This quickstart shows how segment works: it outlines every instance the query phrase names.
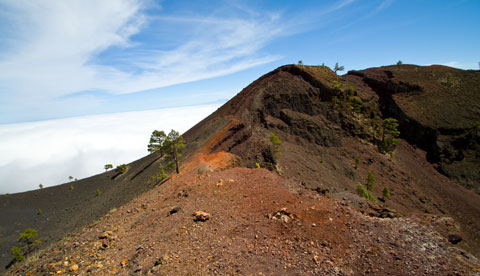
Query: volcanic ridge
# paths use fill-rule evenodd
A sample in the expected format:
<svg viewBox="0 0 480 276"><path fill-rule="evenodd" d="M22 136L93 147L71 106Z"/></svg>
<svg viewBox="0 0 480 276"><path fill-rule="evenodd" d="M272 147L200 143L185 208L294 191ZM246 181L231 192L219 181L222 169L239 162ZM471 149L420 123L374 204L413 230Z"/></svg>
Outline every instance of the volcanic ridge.
<svg viewBox="0 0 480 276"><path fill-rule="evenodd" d="M75 189L69 189L71 183L23 193L0 196L0 259L6 266L11 259L10 249L26 227L36 228L44 241L34 253L4 271L6 275L480 275L480 237L480 71L455 69L443 66L396 65L349 72L341 77L325 66L286 65L260 77L227 103L183 135L186 147L182 156L180 174L171 173L169 178L158 182L155 176L161 173L162 155L154 153L129 164L125 173L111 171L74 182ZM398 122L399 139L385 140L385 122L392 119ZM97 188L103 193L94 195Z"/></svg>

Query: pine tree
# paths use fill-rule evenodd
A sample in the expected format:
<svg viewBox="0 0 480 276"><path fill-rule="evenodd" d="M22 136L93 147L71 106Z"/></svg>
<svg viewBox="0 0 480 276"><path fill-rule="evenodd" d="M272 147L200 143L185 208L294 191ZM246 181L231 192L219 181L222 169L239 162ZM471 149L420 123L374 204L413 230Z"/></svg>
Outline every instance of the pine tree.
<svg viewBox="0 0 480 276"><path fill-rule="evenodd" d="M162 149L164 150L167 155L168 153L173 160L174 160L177 174L179 173L179 167L178 160L184 147L185 147L183 140L183 137L176 131L172 129L170 133L166 136L166 138L163 143Z"/></svg>
<svg viewBox="0 0 480 276"><path fill-rule="evenodd" d="M154 130L152 133L149 144L148 145L148 150L150 153L158 151L160 152L160 156L163 156L163 152L164 153L162 149L167 137L164 131L162 131Z"/></svg>
<svg viewBox="0 0 480 276"><path fill-rule="evenodd" d="M337 73L337 71L342 71L344 70L344 66L339 66L339 64L337 61L334 68L334 72Z"/></svg>

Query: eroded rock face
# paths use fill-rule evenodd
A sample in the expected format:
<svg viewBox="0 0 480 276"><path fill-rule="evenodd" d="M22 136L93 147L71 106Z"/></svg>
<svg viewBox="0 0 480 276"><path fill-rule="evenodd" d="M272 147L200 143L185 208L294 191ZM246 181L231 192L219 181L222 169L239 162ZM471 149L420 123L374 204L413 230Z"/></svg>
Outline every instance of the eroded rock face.
<svg viewBox="0 0 480 276"><path fill-rule="evenodd" d="M404 65L368 69L360 72L354 71L348 73L360 77L378 94L380 108L384 116L396 118L400 124L401 137L427 151L429 161L438 164L437 168L440 172L480 194L480 71L471 70L467 71L441 66L431 66L427 67Z"/></svg>

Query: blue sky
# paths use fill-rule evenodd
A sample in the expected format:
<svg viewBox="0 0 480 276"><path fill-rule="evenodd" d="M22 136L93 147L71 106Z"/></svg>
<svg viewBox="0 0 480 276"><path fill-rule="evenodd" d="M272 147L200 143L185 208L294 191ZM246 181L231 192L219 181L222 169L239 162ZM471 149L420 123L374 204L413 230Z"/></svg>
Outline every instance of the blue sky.
<svg viewBox="0 0 480 276"><path fill-rule="evenodd" d="M295 63L301 59L305 64L333 66L337 61L348 70L392 64L399 60L416 64L444 64L467 69L478 69L480 42L480 1L347 0L325 1L140 1L133 0L103 1L84 0L58 1L1 0L0 6L0 124L13 123L74 116L224 102L260 76L284 64Z"/></svg>

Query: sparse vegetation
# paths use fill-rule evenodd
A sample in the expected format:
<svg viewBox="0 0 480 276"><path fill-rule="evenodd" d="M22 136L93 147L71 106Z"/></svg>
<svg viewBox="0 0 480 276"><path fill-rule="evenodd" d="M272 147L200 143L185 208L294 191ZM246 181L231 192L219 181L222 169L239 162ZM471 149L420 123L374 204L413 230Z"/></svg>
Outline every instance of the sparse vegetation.
<svg viewBox="0 0 480 276"><path fill-rule="evenodd" d="M17 241L24 244L23 246L15 246L11 248L11 252L13 256L13 259L11 264L22 261L25 259L25 255L29 255L31 252L34 245L41 243L41 239L36 239L38 236L38 231L32 228L28 228L24 230L24 232L18 237Z"/></svg>
<svg viewBox="0 0 480 276"><path fill-rule="evenodd" d="M108 170L113 168L113 165L111 164L106 164L104 167L105 171L109 171Z"/></svg>
<svg viewBox="0 0 480 276"><path fill-rule="evenodd" d="M125 164L121 164L123 165L118 165L116 168L116 172L120 174L122 174L126 172L127 170L127 165Z"/></svg>
<svg viewBox="0 0 480 276"><path fill-rule="evenodd" d="M43 188L43 184L39 184L39 188L42 189Z"/></svg>
<svg viewBox="0 0 480 276"><path fill-rule="evenodd" d="M355 169L358 169L360 163L360 159L358 155L355 155Z"/></svg>
<svg viewBox="0 0 480 276"><path fill-rule="evenodd" d="M61 242L67 242L71 240L71 236L68 235L64 237L61 239Z"/></svg>
<svg viewBox="0 0 480 276"><path fill-rule="evenodd" d="M165 140L166 140L167 136L164 131L162 131L154 130L151 135L151 137L148 146L148 151L151 153L158 151L160 152L160 156L163 156L164 152L163 152Z"/></svg>
<svg viewBox="0 0 480 276"><path fill-rule="evenodd" d="M383 190L383 198L385 199L390 198L391 195L390 192L389 188L386 186L385 187Z"/></svg>
<svg viewBox="0 0 480 276"><path fill-rule="evenodd" d="M42 215L43 211L40 209L38 209L37 214L38 215Z"/></svg>
<svg viewBox="0 0 480 276"><path fill-rule="evenodd" d="M334 68L334 72L337 73L338 71L342 71L344 70L344 66L339 66L339 64L337 61Z"/></svg>
<svg viewBox="0 0 480 276"><path fill-rule="evenodd" d="M334 81L332 85L333 88L339 90L341 90L343 87L344 86L343 83L337 82L339 81Z"/></svg>
<svg viewBox="0 0 480 276"><path fill-rule="evenodd" d="M96 192L96 196L100 196L101 194L101 193L100 189L97 188L95 192Z"/></svg>
<svg viewBox="0 0 480 276"><path fill-rule="evenodd" d="M172 129L168 135L167 136L164 142L162 147L169 158L173 159L174 165L176 169L176 172L178 175L179 171L179 163L178 161L185 146L184 142L183 141L183 136L182 136L176 131Z"/></svg>
<svg viewBox="0 0 480 276"><path fill-rule="evenodd" d="M73 181L74 177L72 176L67 177L69 178L69 181Z"/></svg>
<svg viewBox="0 0 480 276"><path fill-rule="evenodd" d="M70 190L74 190L74 186L72 185L70 185L69 188Z"/></svg>
<svg viewBox="0 0 480 276"><path fill-rule="evenodd" d="M383 120L382 132L381 149L386 152L389 152L393 150L393 148L394 144L398 142L400 140L396 138L400 135L400 130L399 132L398 128L399 125L397 120L393 118L387 118Z"/></svg>
<svg viewBox="0 0 480 276"><path fill-rule="evenodd" d="M303 60L299 60L298 63L298 65L303 66Z"/></svg>
<svg viewBox="0 0 480 276"><path fill-rule="evenodd" d="M372 172L370 171L368 171L367 188L367 190L372 191L374 190L374 185L375 187L376 182L375 178Z"/></svg>
<svg viewBox="0 0 480 276"><path fill-rule="evenodd" d="M274 152L274 156L276 160L279 158L282 150L282 143L283 143L279 138L279 137L272 132L271 134L270 132L270 140L273 146Z"/></svg>
<svg viewBox="0 0 480 276"><path fill-rule="evenodd" d="M168 176L168 175L164 170L162 166L160 166L161 171L159 175L157 176L151 176L150 179L151 180L161 181L167 178Z"/></svg>
<svg viewBox="0 0 480 276"><path fill-rule="evenodd" d="M261 168L260 164L257 162L255 163L257 168Z"/></svg>
<svg viewBox="0 0 480 276"><path fill-rule="evenodd" d="M403 65L403 63L400 59L396 64L397 65Z"/></svg>
<svg viewBox="0 0 480 276"><path fill-rule="evenodd" d="M11 255L12 253L14 260L13 258L13 263L20 262L24 260L23 247L19 247L15 246L11 248Z"/></svg>
<svg viewBox="0 0 480 276"><path fill-rule="evenodd" d="M357 186L357 191L358 195L367 199L371 201L376 202L376 201L373 196L369 193L367 189L365 189L359 182Z"/></svg>

